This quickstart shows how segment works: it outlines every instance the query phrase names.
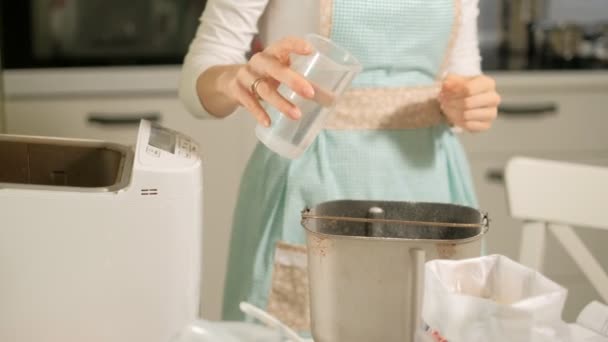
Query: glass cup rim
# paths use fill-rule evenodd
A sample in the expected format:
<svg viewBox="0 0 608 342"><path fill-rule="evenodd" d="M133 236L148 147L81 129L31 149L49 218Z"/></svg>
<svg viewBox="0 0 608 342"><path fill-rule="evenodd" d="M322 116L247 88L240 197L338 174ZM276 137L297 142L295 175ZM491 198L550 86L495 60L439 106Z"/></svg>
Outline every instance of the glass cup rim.
<svg viewBox="0 0 608 342"><path fill-rule="evenodd" d="M360 72L362 69L362 65L354 55L344 48L338 45L328 38L315 33L310 33L306 35L306 40L314 46L315 52L339 68L349 70L355 72ZM338 51L343 55L348 57L347 59L352 62L347 64L338 62L331 58L326 54L320 51L314 43L314 40L318 40L322 41L326 43Z"/></svg>

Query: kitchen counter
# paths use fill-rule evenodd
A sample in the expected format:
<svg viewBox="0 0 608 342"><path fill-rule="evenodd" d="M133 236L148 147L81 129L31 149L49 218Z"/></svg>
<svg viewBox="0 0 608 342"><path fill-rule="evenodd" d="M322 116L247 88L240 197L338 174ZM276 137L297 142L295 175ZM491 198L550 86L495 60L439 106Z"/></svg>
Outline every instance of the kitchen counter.
<svg viewBox="0 0 608 342"><path fill-rule="evenodd" d="M588 59L574 58L569 61L564 60L553 57L530 57L526 55L521 55L505 52L495 48L482 48L482 68L488 72L501 71L513 71L517 72L524 71L540 71L563 72L589 70L604 70L608 71L608 61L603 61Z"/></svg>

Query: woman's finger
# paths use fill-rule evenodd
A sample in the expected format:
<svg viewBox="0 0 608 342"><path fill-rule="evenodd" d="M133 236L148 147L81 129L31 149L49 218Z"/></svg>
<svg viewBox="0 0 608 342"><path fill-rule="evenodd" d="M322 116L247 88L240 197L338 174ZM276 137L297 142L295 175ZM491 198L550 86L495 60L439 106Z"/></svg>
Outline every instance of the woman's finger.
<svg viewBox="0 0 608 342"><path fill-rule="evenodd" d="M497 107L500 103L501 99L499 95L495 92L487 92L471 96L464 99L464 109L467 110L479 108L493 107Z"/></svg>
<svg viewBox="0 0 608 342"><path fill-rule="evenodd" d="M309 42L301 38L295 37L286 37L269 46L264 52L276 58L281 62L285 64L289 64L289 55L292 53L303 55L307 55L311 53L313 49Z"/></svg>
<svg viewBox="0 0 608 342"><path fill-rule="evenodd" d="M496 89L496 85L494 79L486 76L477 76L467 82L465 86L466 92L466 96L471 96L493 91Z"/></svg>
<svg viewBox="0 0 608 342"><path fill-rule="evenodd" d="M251 70L252 73L266 76L275 79L281 83L285 84L299 95L306 98L314 98L314 90L312 86L303 76L292 70L274 57L266 53L260 53L253 56L248 66Z"/></svg>
<svg viewBox="0 0 608 342"><path fill-rule="evenodd" d="M497 107L489 107L487 108L479 108L465 111L463 116L464 120L471 121L489 121L494 120L497 116Z"/></svg>
<svg viewBox="0 0 608 342"><path fill-rule="evenodd" d="M488 92L492 92L495 90L496 86L494 79L486 76L478 76L473 78L451 77L444 82L442 89L442 96L446 98L456 99L459 98L464 98Z"/></svg>
<svg viewBox="0 0 608 342"><path fill-rule="evenodd" d="M492 121L465 121L461 126L461 127L470 132L480 132L485 131L491 128L492 124Z"/></svg>
<svg viewBox="0 0 608 342"><path fill-rule="evenodd" d="M260 76L245 69L239 74L238 79L240 83L244 88L248 88L251 92L251 85L258 81L255 90L257 94L252 94L259 96L268 103L276 108L281 112L293 119L299 119L301 116L301 111L294 105L278 93L277 89L279 84L276 80L269 78L262 78L258 83Z"/></svg>
<svg viewBox="0 0 608 342"><path fill-rule="evenodd" d="M295 120L299 119L301 116L301 111L293 104L287 100L281 95L279 94L275 85L272 85L272 80L264 80L259 83L257 87L257 92L263 100L278 109L282 113Z"/></svg>
<svg viewBox="0 0 608 342"><path fill-rule="evenodd" d="M501 100L499 95L494 92L487 92L482 94L474 95L469 97L456 99L445 99L441 100L441 105L447 107L464 111L480 108L496 107L499 105Z"/></svg>
<svg viewBox="0 0 608 342"><path fill-rule="evenodd" d="M255 95L251 94L250 89L249 89L241 84L237 84L237 93L236 97L239 102L253 115L260 124L266 127L270 127L270 118L257 99Z"/></svg>

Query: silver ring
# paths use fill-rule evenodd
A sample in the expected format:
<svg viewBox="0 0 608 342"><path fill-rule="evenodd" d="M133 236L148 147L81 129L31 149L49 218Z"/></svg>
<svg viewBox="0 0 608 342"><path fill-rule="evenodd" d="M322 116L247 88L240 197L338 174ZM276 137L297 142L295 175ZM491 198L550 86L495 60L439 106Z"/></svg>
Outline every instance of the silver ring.
<svg viewBox="0 0 608 342"><path fill-rule="evenodd" d="M257 88L260 83L261 82L265 80L265 77L262 77L258 78L251 84L250 89L252 94L255 95L258 100L261 100L262 98L259 94L257 90Z"/></svg>

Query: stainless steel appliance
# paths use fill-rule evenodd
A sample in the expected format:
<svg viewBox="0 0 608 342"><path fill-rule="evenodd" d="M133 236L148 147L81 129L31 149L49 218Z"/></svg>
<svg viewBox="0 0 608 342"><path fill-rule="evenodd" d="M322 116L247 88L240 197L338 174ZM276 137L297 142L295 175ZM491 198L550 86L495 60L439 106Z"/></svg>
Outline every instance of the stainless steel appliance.
<svg viewBox="0 0 608 342"><path fill-rule="evenodd" d="M4 30L2 40L6 48L4 54L7 68L61 67L73 66L122 65L153 64L176 64L180 63L193 36L206 1L202 0L132 0L128 1L112 0L29 0L25 1L2 1L3 12L12 14L3 22Z"/></svg>
<svg viewBox="0 0 608 342"><path fill-rule="evenodd" d="M321 204L303 212L303 224L307 233L308 266L310 289L312 330L315 342L345 341L354 342L385 341L390 342L413 341L413 336L419 324L424 265L424 261L438 258L457 259L479 256L481 252L481 238L488 230L488 218L473 208L447 204L369 201L334 201Z"/></svg>

